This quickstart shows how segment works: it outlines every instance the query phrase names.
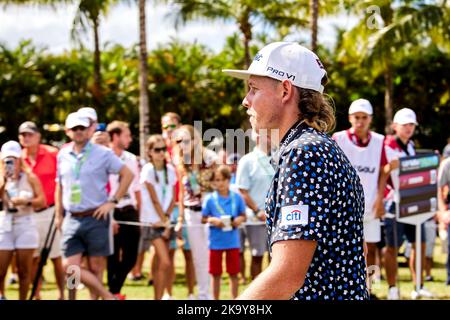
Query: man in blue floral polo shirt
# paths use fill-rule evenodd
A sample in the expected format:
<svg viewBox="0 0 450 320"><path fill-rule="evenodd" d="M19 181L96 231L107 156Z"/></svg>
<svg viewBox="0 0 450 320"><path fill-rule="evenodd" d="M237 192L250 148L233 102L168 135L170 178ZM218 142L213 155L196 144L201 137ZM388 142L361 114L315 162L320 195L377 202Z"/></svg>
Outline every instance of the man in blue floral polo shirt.
<svg viewBox="0 0 450 320"><path fill-rule="evenodd" d="M368 299L363 244L363 228L364 198L362 186L356 172L340 148L325 132L332 130L335 122L333 110L322 95L326 72L318 57L311 51L295 43L275 42L260 50L248 70L223 70L232 76L248 80L249 91L243 101L249 115L252 126L257 132L278 130L279 151L272 161L276 171L266 201L266 216L271 262L268 268L257 277L239 298L245 299L360 300Z"/></svg>

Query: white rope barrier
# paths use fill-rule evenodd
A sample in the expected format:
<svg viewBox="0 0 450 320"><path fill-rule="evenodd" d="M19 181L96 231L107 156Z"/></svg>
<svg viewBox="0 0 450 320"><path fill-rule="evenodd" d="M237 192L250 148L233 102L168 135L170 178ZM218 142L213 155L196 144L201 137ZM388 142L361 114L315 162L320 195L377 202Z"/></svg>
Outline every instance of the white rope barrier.
<svg viewBox="0 0 450 320"><path fill-rule="evenodd" d="M120 225L140 226L145 227L164 227L164 225L145 222L126 221L118 220L112 220L115 222ZM249 221L241 224L241 226L248 226L265 225L265 222L261 221ZM36 222L50 222L52 218L44 218L38 217L39 213L35 214L33 214L33 220ZM188 224L184 223L183 226L188 226L197 227L202 226L209 225L208 223L204 224ZM172 226L175 226L177 224L171 223Z"/></svg>

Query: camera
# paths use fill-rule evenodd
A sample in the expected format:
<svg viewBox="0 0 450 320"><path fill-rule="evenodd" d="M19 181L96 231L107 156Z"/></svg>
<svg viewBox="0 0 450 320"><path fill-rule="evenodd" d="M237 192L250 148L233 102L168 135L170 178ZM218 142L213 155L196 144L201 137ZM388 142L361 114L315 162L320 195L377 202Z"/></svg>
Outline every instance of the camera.
<svg viewBox="0 0 450 320"><path fill-rule="evenodd" d="M15 163L13 159L7 159L3 162L5 163L5 174L8 178L13 176L14 175L15 167Z"/></svg>
<svg viewBox="0 0 450 320"><path fill-rule="evenodd" d="M106 123L99 123L96 128L96 131L105 132L106 130Z"/></svg>

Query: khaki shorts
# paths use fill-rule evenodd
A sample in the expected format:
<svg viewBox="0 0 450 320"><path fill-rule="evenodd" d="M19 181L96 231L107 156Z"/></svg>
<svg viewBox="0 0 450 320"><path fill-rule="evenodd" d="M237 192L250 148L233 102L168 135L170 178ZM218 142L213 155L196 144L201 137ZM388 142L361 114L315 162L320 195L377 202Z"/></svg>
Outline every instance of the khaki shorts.
<svg viewBox="0 0 450 320"><path fill-rule="evenodd" d="M38 231L39 235L39 245L38 249L34 252L34 258L39 257L44 246L50 226L51 220L53 216L54 212L54 207L50 207L43 211L34 214L34 217ZM49 258L54 259L62 256L61 248L60 244L61 240L61 235L59 230L57 230L49 253ZM48 241L50 242L51 234Z"/></svg>

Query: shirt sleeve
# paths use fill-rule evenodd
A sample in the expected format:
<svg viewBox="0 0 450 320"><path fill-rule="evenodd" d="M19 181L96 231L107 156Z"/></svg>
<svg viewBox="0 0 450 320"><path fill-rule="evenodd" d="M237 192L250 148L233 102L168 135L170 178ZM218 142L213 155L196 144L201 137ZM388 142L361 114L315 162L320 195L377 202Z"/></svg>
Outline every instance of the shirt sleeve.
<svg viewBox="0 0 450 320"><path fill-rule="evenodd" d="M240 194L236 194L237 200L238 198L237 206L238 212L236 213L238 216L241 215L245 215L246 210L246 206L243 198Z"/></svg>
<svg viewBox="0 0 450 320"><path fill-rule="evenodd" d="M209 195L205 200L202 205L202 215L203 217L207 217L211 215L210 204L211 201L209 200L211 199Z"/></svg>
<svg viewBox="0 0 450 320"><path fill-rule="evenodd" d="M319 147L306 145L292 149L281 164L280 168L279 181L276 192L280 203L280 209L275 220L275 231L271 236L271 244L283 240L311 240L318 241L326 234L328 217L331 213L330 206L332 202L329 195L332 193L331 182L336 170L327 168L327 162L332 161L329 157L333 157L333 152L336 153L336 149L333 146L325 155L325 151L319 151Z"/></svg>
<svg viewBox="0 0 450 320"><path fill-rule="evenodd" d="M450 186L450 160L445 160L441 165L439 169L438 178L438 183L439 187Z"/></svg>
<svg viewBox="0 0 450 320"><path fill-rule="evenodd" d="M155 172L154 167L150 164L149 163L146 172L146 174L144 178L145 179L144 182L147 182L153 185L156 185Z"/></svg>
<svg viewBox="0 0 450 320"><path fill-rule="evenodd" d="M148 168L147 164L143 166L139 176L139 183L142 185L146 181L148 172Z"/></svg>
<svg viewBox="0 0 450 320"><path fill-rule="evenodd" d="M139 180L140 179L139 172L139 167L137 159L134 159L132 163L132 167L131 169L134 175L132 187L133 192L138 192L141 190Z"/></svg>
<svg viewBox="0 0 450 320"><path fill-rule="evenodd" d="M236 186L241 189L248 190L250 189L251 185L250 175L248 163L249 163L246 158L243 158L238 164L236 175Z"/></svg>
<svg viewBox="0 0 450 320"><path fill-rule="evenodd" d="M123 161L118 157L110 150L108 150L107 153L107 166L106 168L108 173L111 174L118 174L124 165Z"/></svg>
<svg viewBox="0 0 450 320"><path fill-rule="evenodd" d="M61 182L60 165L60 153L58 153L56 160L56 174L55 181L56 183L60 183Z"/></svg>

